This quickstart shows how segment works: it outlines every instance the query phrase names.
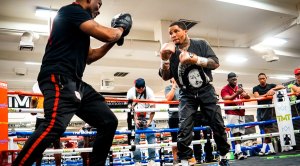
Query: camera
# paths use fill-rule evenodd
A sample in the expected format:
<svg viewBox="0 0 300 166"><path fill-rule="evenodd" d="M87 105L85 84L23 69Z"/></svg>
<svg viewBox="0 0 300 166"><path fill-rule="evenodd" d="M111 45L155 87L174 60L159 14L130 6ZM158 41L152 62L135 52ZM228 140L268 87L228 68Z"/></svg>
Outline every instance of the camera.
<svg viewBox="0 0 300 166"><path fill-rule="evenodd" d="M238 88L243 88L243 85L242 84L238 84Z"/></svg>
<svg viewBox="0 0 300 166"><path fill-rule="evenodd" d="M139 128L138 126L139 129L143 129L147 128L147 121L145 117L146 116L141 115L139 117L138 115L138 119L139 123L138 121Z"/></svg>
<svg viewBox="0 0 300 166"><path fill-rule="evenodd" d="M139 120L139 128L142 129L143 129L147 128L147 120L145 119L141 119L143 120Z"/></svg>

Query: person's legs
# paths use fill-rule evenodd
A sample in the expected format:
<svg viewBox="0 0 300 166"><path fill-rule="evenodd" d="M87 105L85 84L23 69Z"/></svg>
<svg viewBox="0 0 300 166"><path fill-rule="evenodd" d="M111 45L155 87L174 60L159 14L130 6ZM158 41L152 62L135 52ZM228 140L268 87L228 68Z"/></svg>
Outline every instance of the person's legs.
<svg viewBox="0 0 300 166"><path fill-rule="evenodd" d="M182 95L180 100L179 109L180 122L179 125L178 137L177 141L178 155L179 159L183 160L187 160L193 157L193 150L188 146L190 145L193 138L192 131L193 133L194 121L194 117L193 117L198 107L198 105L195 100L195 98L190 98L186 96Z"/></svg>
<svg viewBox="0 0 300 166"><path fill-rule="evenodd" d="M214 139L217 145L218 151L219 151L221 156L225 156L229 151L230 150L230 146L227 142L227 139L225 131L225 127L223 119L221 113L221 107L215 104L207 104L209 103L201 105L200 105L204 115L209 120L208 123L212 130L214 135Z"/></svg>
<svg viewBox="0 0 300 166"><path fill-rule="evenodd" d="M55 162L56 166L61 166L61 153L59 154L54 154ZM56 139L53 143L54 149L61 149L60 138Z"/></svg>
<svg viewBox="0 0 300 166"><path fill-rule="evenodd" d="M199 162L201 162L202 158L202 148L201 144L195 144L194 143L193 148L195 159ZM201 121L202 117L200 116L202 116L200 111L197 111L195 115L194 126L196 127L200 127L202 126L202 122ZM194 140L200 140L201 138L201 136L200 131L194 131L193 141Z"/></svg>
<svg viewBox="0 0 300 166"><path fill-rule="evenodd" d="M205 142L204 148L205 156L205 161L208 162L212 162L214 161L214 157L212 153L213 152L213 148L211 143L209 140L206 144ZM212 139L212 134L210 128L209 130L205 130L203 131L204 137L204 139L208 140Z"/></svg>
<svg viewBox="0 0 300 166"><path fill-rule="evenodd" d="M169 118L168 125L169 123L169 128L178 128L179 126L179 118ZM173 146L172 149L173 158L174 162L172 163L176 164L178 162L177 155L177 150L178 152L177 146ZM171 132L172 142L177 142L177 132Z"/></svg>
<svg viewBox="0 0 300 166"><path fill-rule="evenodd" d="M156 144L155 135L154 133L146 133L146 136L148 144ZM155 148L148 148L148 153L149 157L148 160L153 160L154 162L155 158Z"/></svg>
<svg viewBox="0 0 300 166"><path fill-rule="evenodd" d="M97 134L93 145L93 149L90 155L90 165L104 165L106 161L115 133L118 124L118 120L114 114L107 105L103 96L97 92L89 85L83 82L82 81L82 85L78 85L80 92L78 93L82 93L82 99L79 111L76 112L77 115L87 123L97 129Z"/></svg>
<svg viewBox="0 0 300 166"><path fill-rule="evenodd" d="M44 97L44 104L45 120L37 129L26 142L23 148L16 159L13 164L15 166L32 165L36 159L36 156L40 156L44 151L54 140L58 139L62 135L70 121L77 109L76 106L76 98L73 90L74 88L74 82L66 82L65 80L61 80L58 76L52 75L50 77L39 81L40 88L43 93Z"/></svg>
<svg viewBox="0 0 300 166"><path fill-rule="evenodd" d="M137 150L136 148L134 152L133 153L133 159L135 163L137 162L141 162L141 152L139 148ZM135 137L134 144L137 145L140 143L140 134L135 134Z"/></svg>
<svg viewBox="0 0 300 166"><path fill-rule="evenodd" d="M37 129L44 120L44 118L42 117L37 117L36 119L35 130L37 130ZM41 157L37 157L36 162L36 166L41 166L43 155L42 153L40 156Z"/></svg>

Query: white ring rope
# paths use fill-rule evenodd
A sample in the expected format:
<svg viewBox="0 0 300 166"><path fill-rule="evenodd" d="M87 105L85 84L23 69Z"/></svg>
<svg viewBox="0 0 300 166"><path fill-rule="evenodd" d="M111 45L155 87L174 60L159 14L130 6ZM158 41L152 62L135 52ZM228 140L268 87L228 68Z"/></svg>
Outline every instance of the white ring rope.
<svg viewBox="0 0 300 166"><path fill-rule="evenodd" d="M149 148L169 147L173 146L177 146L177 142L173 142L171 143L150 144L137 145L117 146L112 146L111 149L114 152L120 152L132 149L132 147L134 147L138 149ZM279 133L278 132L274 133L260 134L246 135L238 137L231 137L226 140L228 141L242 140L246 140L264 137L272 137L279 136ZM92 152L92 148L74 148L70 149L49 149L45 150L44 154L54 153L55 154L63 153L68 152ZM207 142L207 140L206 139L202 139L200 140L195 140L191 142L191 145L198 144L203 144ZM295 133L300 133L300 130L294 130ZM213 143L214 143L214 140L213 139L209 140Z"/></svg>
<svg viewBox="0 0 300 166"><path fill-rule="evenodd" d="M267 104L263 105L252 105L234 106L226 106L220 108L223 110L234 110L239 109L258 108L270 108L274 107L274 104ZM43 109L25 108L9 108L9 112L12 113L43 113ZM168 112L166 111L177 112L178 110L178 108L159 109L157 108L145 108L141 109L135 109L134 112ZM130 112L131 110L127 108L125 109L110 109L114 112L117 113ZM290 105L292 105L300 103L300 100L298 100L290 102Z"/></svg>

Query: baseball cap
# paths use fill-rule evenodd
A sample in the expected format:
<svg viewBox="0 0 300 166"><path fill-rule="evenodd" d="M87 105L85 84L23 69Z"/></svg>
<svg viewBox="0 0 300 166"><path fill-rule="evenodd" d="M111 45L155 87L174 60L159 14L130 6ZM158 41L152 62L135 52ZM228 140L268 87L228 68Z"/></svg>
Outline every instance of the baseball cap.
<svg viewBox="0 0 300 166"><path fill-rule="evenodd" d="M295 75L300 74L300 68L296 68L294 71L294 73Z"/></svg>
<svg viewBox="0 0 300 166"><path fill-rule="evenodd" d="M145 80L143 78L139 78L135 80L135 87L137 88L141 88L145 87Z"/></svg>
<svg viewBox="0 0 300 166"><path fill-rule="evenodd" d="M228 75L228 79L235 77L237 77L237 76L234 72L230 72Z"/></svg>

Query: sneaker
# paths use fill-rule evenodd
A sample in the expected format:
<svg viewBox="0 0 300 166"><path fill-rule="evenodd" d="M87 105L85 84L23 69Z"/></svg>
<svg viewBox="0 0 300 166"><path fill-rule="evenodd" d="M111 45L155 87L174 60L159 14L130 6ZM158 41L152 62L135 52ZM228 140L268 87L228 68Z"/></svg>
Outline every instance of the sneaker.
<svg viewBox="0 0 300 166"><path fill-rule="evenodd" d="M219 166L230 166L229 161L230 160L225 159L221 159L220 163L219 161Z"/></svg>
<svg viewBox="0 0 300 166"><path fill-rule="evenodd" d="M197 162L195 158L190 158L192 159L188 159L188 164L191 165L195 165Z"/></svg>
<svg viewBox="0 0 300 166"><path fill-rule="evenodd" d="M142 166L141 162L135 162L135 166Z"/></svg>
<svg viewBox="0 0 300 166"><path fill-rule="evenodd" d="M274 151L269 151L265 154L268 155L275 155L277 153Z"/></svg>
<svg viewBox="0 0 300 166"><path fill-rule="evenodd" d="M147 166L156 166L156 164L154 160L149 160Z"/></svg>
<svg viewBox="0 0 300 166"><path fill-rule="evenodd" d="M268 155L264 152L260 151L258 154L259 156L263 156Z"/></svg>
<svg viewBox="0 0 300 166"><path fill-rule="evenodd" d="M181 165L184 166L189 166L189 164L188 160L181 160Z"/></svg>
<svg viewBox="0 0 300 166"><path fill-rule="evenodd" d="M179 166L179 164L178 160L173 160L173 166Z"/></svg>
<svg viewBox="0 0 300 166"><path fill-rule="evenodd" d="M245 159L245 158L242 152L241 152L237 154L237 158L238 160L242 160Z"/></svg>

